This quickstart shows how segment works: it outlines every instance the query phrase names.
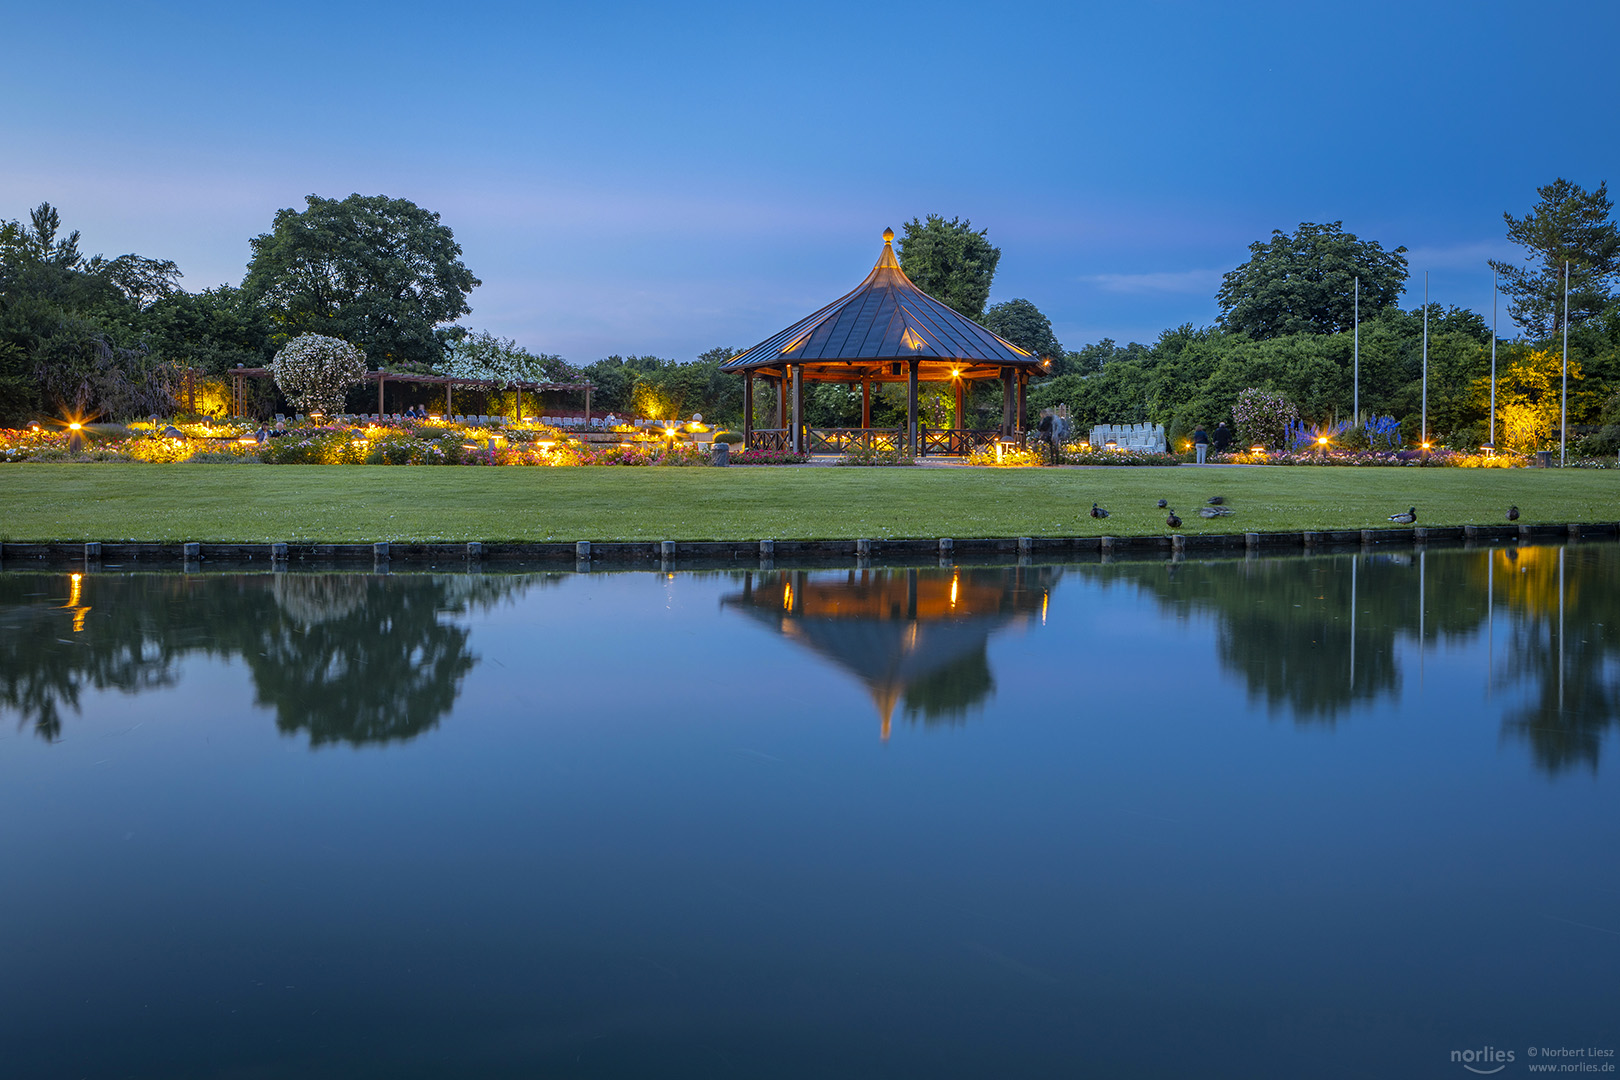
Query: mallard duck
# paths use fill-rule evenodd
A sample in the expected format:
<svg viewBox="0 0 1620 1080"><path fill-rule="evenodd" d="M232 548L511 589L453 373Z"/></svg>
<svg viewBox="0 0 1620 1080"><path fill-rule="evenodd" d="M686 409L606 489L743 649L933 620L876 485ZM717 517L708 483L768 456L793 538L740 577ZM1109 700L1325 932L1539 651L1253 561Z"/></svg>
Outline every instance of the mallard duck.
<svg viewBox="0 0 1620 1080"><path fill-rule="evenodd" d="M1516 505L1512 505L1508 510L1506 516L1508 521L1517 521L1520 516L1520 511Z"/></svg>
<svg viewBox="0 0 1620 1080"><path fill-rule="evenodd" d="M1157 501L1158 508L1163 509L1169 508L1168 507L1167 499L1161 498Z"/></svg>
<svg viewBox="0 0 1620 1080"><path fill-rule="evenodd" d="M1402 524L1411 524L1415 522L1417 517L1415 506L1410 508L1407 512L1394 514L1389 516L1388 520L1395 523Z"/></svg>
<svg viewBox="0 0 1620 1080"><path fill-rule="evenodd" d="M1094 503L1090 511L1090 515L1094 518L1101 519L1109 517L1109 511L1100 507L1098 504Z"/></svg>
<svg viewBox="0 0 1620 1080"><path fill-rule="evenodd" d="M1172 529L1178 529L1182 526L1182 521L1173 510L1170 510L1167 516L1166 521L1167 526Z"/></svg>
<svg viewBox="0 0 1620 1080"><path fill-rule="evenodd" d="M1213 506L1200 507L1198 512L1201 517L1208 519L1232 515L1235 512L1225 507Z"/></svg>
<svg viewBox="0 0 1620 1080"><path fill-rule="evenodd" d="M1224 504L1225 500L1224 496L1218 495L1210 497L1207 501L1210 506L1220 506Z"/></svg>

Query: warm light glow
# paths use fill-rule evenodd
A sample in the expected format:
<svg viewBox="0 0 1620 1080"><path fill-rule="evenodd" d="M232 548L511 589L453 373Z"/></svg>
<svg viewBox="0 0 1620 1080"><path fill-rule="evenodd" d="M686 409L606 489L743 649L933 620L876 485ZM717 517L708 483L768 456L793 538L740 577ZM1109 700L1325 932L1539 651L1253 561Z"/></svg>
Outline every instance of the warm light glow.
<svg viewBox="0 0 1620 1080"><path fill-rule="evenodd" d="M1049 599L1049 594L1043 592L1041 606L1041 623L1043 626L1046 624L1048 603Z"/></svg>
<svg viewBox="0 0 1620 1080"><path fill-rule="evenodd" d="M254 445L257 443L257 439L253 436L249 435L250 436L243 436L238 439L238 443L242 445Z"/></svg>
<svg viewBox="0 0 1620 1080"><path fill-rule="evenodd" d="M955 379L960 377L961 373L960 369L952 369L951 373L951 377Z"/></svg>
<svg viewBox="0 0 1620 1080"><path fill-rule="evenodd" d="M793 595L791 582L784 582L783 597L782 603L784 611L791 611Z"/></svg>
<svg viewBox="0 0 1620 1080"><path fill-rule="evenodd" d="M953 574L950 590L950 597L949 602L951 607L955 607L958 599L959 581L957 575Z"/></svg>
<svg viewBox="0 0 1620 1080"><path fill-rule="evenodd" d="M997 463L1002 464L1004 452L1004 447L1002 443L998 441L995 445Z"/></svg>
<svg viewBox="0 0 1620 1080"><path fill-rule="evenodd" d="M78 573L70 574L71 586L70 596L63 609L71 610L73 614L72 631L76 633L84 629L85 616L92 607L81 604L83 575Z"/></svg>
<svg viewBox="0 0 1620 1080"><path fill-rule="evenodd" d="M1427 450L1431 448L1431 444L1428 442L1424 442L1422 445L1422 449Z"/></svg>
<svg viewBox="0 0 1620 1080"><path fill-rule="evenodd" d="M1265 454L1265 447L1261 445L1255 445L1250 447L1251 453L1261 454Z"/></svg>

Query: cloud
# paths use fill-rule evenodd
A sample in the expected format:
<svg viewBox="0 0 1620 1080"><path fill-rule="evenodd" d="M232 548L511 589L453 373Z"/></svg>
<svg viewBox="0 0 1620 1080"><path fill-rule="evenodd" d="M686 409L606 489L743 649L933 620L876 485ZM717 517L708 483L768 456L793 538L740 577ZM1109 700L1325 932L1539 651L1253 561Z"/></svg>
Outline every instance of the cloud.
<svg viewBox="0 0 1620 1080"><path fill-rule="evenodd" d="M1224 272L1218 269L1198 269L1182 271L1165 271L1129 274L1125 273L1108 273L1082 276L1081 280L1095 285L1105 292L1128 294L1211 294L1218 288Z"/></svg>

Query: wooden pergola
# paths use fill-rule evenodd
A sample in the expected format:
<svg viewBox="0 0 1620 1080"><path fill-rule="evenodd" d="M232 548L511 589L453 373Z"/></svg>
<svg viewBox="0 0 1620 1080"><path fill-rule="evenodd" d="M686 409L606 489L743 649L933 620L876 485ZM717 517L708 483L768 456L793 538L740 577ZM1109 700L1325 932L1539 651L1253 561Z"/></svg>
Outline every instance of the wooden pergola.
<svg viewBox="0 0 1620 1080"><path fill-rule="evenodd" d="M854 444L923 453L931 451L962 454L987 441L1022 432L1027 378L1048 371L1050 362L1003 339L923 292L902 271L893 252L893 230L885 229L883 252L870 274L855 290L726 362L721 368L744 377L744 436L747 447L797 452L845 449ZM803 396L805 382L846 383L862 387L862 419L860 428L809 429L804 420ZM972 382L999 379L1003 386L1002 422L998 430L974 431L965 426L964 396ZM954 386L955 414L953 429L919 432L918 388L924 381ZM902 383L909 389L906 429L874 429L871 424L872 384ZM752 398L756 376L773 381L776 389L775 426L756 427Z"/></svg>
<svg viewBox="0 0 1620 1080"><path fill-rule="evenodd" d="M371 371L365 374L366 381L377 383L378 415L386 415L385 394L388 382L445 386L445 416L453 415L453 389L458 386L475 388L482 391L501 390L516 390L516 419L521 422L523 415L523 392L567 391L572 392L584 391L584 418L588 426L591 413L591 393L594 385L588 382L568 383L551 383L529 382L502 383L458 377ZM245 379L272 378L269 368L236 366L228 371L233 387L233 414L243 416L246 404Z"/></svg>

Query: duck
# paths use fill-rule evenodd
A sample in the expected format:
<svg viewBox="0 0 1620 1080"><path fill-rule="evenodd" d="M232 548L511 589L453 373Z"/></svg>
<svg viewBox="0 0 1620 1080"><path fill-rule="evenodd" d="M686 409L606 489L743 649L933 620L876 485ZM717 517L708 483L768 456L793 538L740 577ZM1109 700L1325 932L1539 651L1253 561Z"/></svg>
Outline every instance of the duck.
<svg viewBox="0 0 1620 1080"><path fill-rule="evenodd" d="M1109 517L1109 511L1100 507L1098 504L1094 503L1090 511L1090 515L1094 518L1101 519Z"/></svg>
<svg viewBox="0 0 1620 1080"><path fill-rule="evenodd" d="M1394 514L1389 516L1388 520L1400 524L1411 524L1415 522L1417 518L1417 514L1415 506L1410 508L1407 512Z"/></svg>
<svg viewBox="0 0 1620 1080"><path fill-rule="evenodd" d="M1220 495L1216 495L1210 497L1207 501L1210 506L1221 506L1226 502L1225 497Z"/></svg>
<svg viewBox="0 0 1620 1080"><path fill-rule="evenodd" d="M1235 512L1228 508L1217 506L1208 506L1199 508L1198 512L1201 517L1207 519L1211 519L1219 517L1232 515Z"/></svg>
<svg viewBox="0 0 1620 1080"><path fill-rule="evenodd" d="M1520 511L1516 505L1511 505L1508 510L1506 516L1508 521L1517 521L1520 516Z"/></svg>
<svg viewBox="0 0 1620 1080"><path fill-rule="evenodd" d="M1178 529L1182 526L1182 521L1173 510L1170 510L1167 516L1166 521L1167 526L1172 529Z"/></svg>
<svg viewBox="0 0 1620 1080"><path fill-rule="evenodd" d="M1167 509L1168 505L1167 500L1163 498L1157 500L1158 509Z"/></svg>

